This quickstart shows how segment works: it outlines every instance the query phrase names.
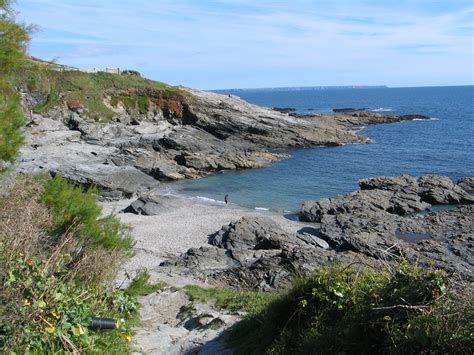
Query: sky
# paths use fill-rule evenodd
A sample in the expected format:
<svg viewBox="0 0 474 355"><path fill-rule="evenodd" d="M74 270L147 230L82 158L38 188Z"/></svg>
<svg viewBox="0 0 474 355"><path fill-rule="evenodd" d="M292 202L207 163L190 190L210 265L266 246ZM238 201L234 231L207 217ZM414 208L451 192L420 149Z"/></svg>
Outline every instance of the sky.
<svg viewBox="0 0 474 355"><path fill-rule="evenodd" d="M16 0L19 20L27 24L35 24L38 29L33 35L29 51L32 56L82 68L118 67L137 70L147 77L172 84L204 89L345 85L430 86L445 85L474 85L474 4L472 0L357 0L150 0Z"/></svg>

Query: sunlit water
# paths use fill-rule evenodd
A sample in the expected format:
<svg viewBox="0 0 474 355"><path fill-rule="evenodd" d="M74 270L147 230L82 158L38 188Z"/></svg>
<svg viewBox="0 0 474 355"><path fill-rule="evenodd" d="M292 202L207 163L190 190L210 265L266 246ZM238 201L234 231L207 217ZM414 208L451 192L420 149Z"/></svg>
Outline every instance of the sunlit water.
<svg viewBox="0 0 474 355"><path fill-rule="evenodd" d="M332 90L274 91L238 91L238 95L245 100L260 105L296 108L299 112L330 112L333 107L361 107L392 114L406 114L417 113L430 116L431 120L412 121L366 127L360 133L372 139L376 144L359 144L336 147L289 150L290 158L277 162L268 168L237 171L228 171L197 180L188 180L162 185L173 193L221 201L227 193L231 202L245 207L270 209L281 212L296 212L305 200L332 196L356 190L358 179L371 176L410 174L414 175L431 174L447 175L455 180L462 176L474 176L474 86L464 87L450 87Z"/></svg>

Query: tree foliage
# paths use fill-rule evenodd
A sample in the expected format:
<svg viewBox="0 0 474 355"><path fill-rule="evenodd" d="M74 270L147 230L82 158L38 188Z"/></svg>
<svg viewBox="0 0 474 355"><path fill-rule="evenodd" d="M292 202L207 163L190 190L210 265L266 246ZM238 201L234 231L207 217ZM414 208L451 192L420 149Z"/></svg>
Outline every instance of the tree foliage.
<svg viewBox="0 0 474 355"><path fill-rule="evenodd" d="M29 28L15 22L14 13L11 8L11 2L8 0L0 0L0 160L10 161L14 160L23 141L23 137L21 131L25 119L20 106L20 100L18 94L11 84L11 78L13 71L22 65L26 58L26 50L29 39Z"/></svg>

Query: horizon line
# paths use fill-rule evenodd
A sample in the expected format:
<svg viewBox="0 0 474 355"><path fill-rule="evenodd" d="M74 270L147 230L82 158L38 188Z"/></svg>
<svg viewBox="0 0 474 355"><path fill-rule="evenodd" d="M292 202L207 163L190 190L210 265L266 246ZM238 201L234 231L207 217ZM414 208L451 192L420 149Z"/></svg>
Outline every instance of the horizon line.
<svg viewBox="0 0 474 355"><path fill-rule="evenodd" d="M274 90L297 89L332 89L337 88L350 90L365 89L378 89L382 88L386 89L405 88L425 88L448 87L463 87L474 86L474 82L473 84L462 84L440 85L432 85L410 86L399 86L377 85L323 85L301 86L258 87L233 88L213 89L202 89L202 91L210 92L225 91L240 91L263 90Z"/></svg>

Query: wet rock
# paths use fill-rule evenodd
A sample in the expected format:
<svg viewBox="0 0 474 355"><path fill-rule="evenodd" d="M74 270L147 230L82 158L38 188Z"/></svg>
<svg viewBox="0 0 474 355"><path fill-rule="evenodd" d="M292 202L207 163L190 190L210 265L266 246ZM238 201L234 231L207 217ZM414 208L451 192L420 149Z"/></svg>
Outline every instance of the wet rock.
<svg viewBox="0 0 474 355"><path fill-rule="evenodd" d="M273 107L273 111L274 110L278 112L287 114L293 112L297 111L296 110L295 108L289 107Z"/></svg>
<svg viewBox="0 0 474 355"><path fill-rule="evenodd" d="M423 210L425 205L430 206L425 201L446 204L472 203L472 197L446 177L438 176L424 176L417 178L406 176L392 178L382 177L360 180L361 191L334 198L306 202L301 209L304 218L321 223L320 236L333 248L340 251L351 251L377 259L385 259L400 255L409 260L424 265L443 269L452 273L456 272L469 279L473 279L474 258L472 253L474 226L474 208L472 204L462 205L447 211L431 213L425 216L410 213Z"/></svg>

